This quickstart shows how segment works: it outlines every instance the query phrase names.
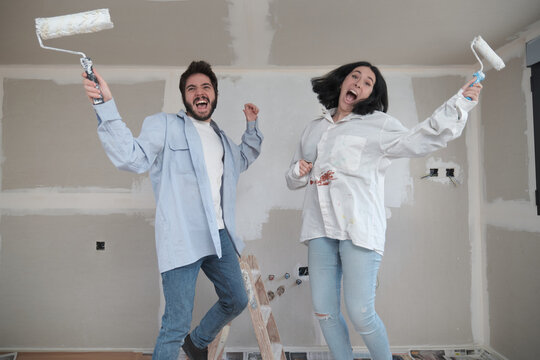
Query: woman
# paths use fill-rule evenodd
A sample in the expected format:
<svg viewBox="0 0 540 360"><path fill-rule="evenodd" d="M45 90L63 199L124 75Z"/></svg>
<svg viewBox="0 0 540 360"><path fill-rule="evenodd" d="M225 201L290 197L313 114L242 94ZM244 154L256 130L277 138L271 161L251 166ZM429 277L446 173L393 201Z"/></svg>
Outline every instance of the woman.
<svg viewBox="0 0 540 360"><path fill-rule="evenodd" d="M312 87L322 105L327 109L321 117L307 125L286 177L289 189L306 187L301 235L301 241L309 242L308 261L314 310L329 348L336 360L352 360L353 356L347 327L340 309L341 280L343 279L344 299L348 314L357 332L361 334L373 360L392 360L385 327L375 311L374 303L377 274L384 250L386 221L384 202L384 177L391 160L404 157L419 157L446 146L448 142L460 136L466 123L467 113L476 105L482 86L469 81L459 92L440 107L428 119L409 130L396 119L386 114L388 107L388 99L386 83L379 70L368 62L357 62L344 65L321 77L312 79Z"/></svg>

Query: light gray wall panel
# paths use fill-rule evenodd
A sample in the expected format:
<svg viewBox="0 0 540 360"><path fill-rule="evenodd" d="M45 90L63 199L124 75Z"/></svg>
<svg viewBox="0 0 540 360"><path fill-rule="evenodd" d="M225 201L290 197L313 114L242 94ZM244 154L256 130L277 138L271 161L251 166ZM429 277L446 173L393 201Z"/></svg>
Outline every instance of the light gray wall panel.
<svg viewBox="0 0 540 360"><path fill-rule="evenodd" d="M538 349L536 341L540 333L540 270L538 258L540 253L540 234L520 231L513 231L491 226L487 227L487 274L489 298L489 314L491 334L491 346L509 359L533 359L537 357Z"/></svg>
<svg viewBox="0 0 540 360"><path fill-rule="evenodd" d="M96 133L97 119L90 103L84 93L81 85L59 85L52 81L42 80L4 79L4 88L2 131L2 147L5 159L2 165L2 189L6 190L42 187L88 187L131 188L134 180L141 179L138 175L117 171L106 156ZM134 134L138 136L144 116L161 111L163 104L164 81L154 81L132 85L111 84L114 96L125 120Z"/></svg>
<svg viewBox="0 0 540 360"><path fill-rule="evenodd" d="M107 216L2 216L0 223L1 246L0 263L0 347L23 348L149 348L153 347L158 328L158 312L160 299L159 280L153 236L154 230L150 220L142 216L111 215ZM106 251L96 251L96 241L106 241Z"/></svg>
<svg viewBox="0 0 540 360"><path fill-rule="evenodd" d="M508 62L505 69L498 72L493 70L486 73L485 89L482 93L482 123L484 130L484 158L486 193L486 201L491 202L497 199L508 200L529 200L528 185L528 168L529 164L527 138L527 125L525 95L522 90L523 58L518 58Z"/></svg>

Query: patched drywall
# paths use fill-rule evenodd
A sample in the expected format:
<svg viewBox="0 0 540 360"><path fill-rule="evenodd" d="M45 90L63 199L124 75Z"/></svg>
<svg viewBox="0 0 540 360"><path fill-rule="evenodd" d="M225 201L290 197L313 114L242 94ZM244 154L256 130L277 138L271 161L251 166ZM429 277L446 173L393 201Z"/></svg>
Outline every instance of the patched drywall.
<svg viewBox="0 0 540 360"><path fill-rule="evenodd" d="M540 232L514 231L492 226L487 226L487 272L489 296L489 308L491 336L490 343L493 348L510 359L532 359L537 357L538 347L534 340L540 333L540 310L538 305L540 301L540 270L538 258L540 251Z"/></svg>
<svg viewBox="0 0 540 360"><path fill-rule="evenodd" d="M115 170L102 149L96 132L97 120L80 84L59 84L50 80L4 79L3 115L2 120L2 147L4 159L2 166L2 190L39 188L41 187L52 188L58 187L69 188L94 187L131 189L136 181L142 181L140 176ZM156 81L132 85L115 84L113 88L115 99L122 110L122 116L135 135L139 133L143 118L142 114L149 114L159 111L163 105L164 81Z"/></svg>
<svg viewBox="0 0 540 360"><path fill-rule="evenodd" d="M527 140L527 123L525 94L522 89L523 58L520 57L507 62L506 67L503 71L489 71L485 81L486 90L482 95L482 122L484 133L483 139L484 143L484 164L486 180L486 201L491 202L500 199L505 201L512 200L529 200L529 174L528 170L529 160Z"/></svg>
<svg viewBox="0 0 540 360"><path fill-rule="evenodd" d="M156 314L159 308L160 297L152 222L144 216L111 215L107 216L4 216L0 218L1 251L0 261L0 348L148 348L152 348L158 328ZM105 251L96 251L96 241L105 241Z"/></svg>
<svg viewBox="0 0 540 360"><path fill-rule="evenodd" d="M454 162L467 169L468 163L464 134L463 136L449 143L447 148L436 151L425 158L410 160L411 183L414 190L411 204L405 204L392 210L392 217L388 221L386 249L379 276L379 288L377 292L377 309L386 326L391 343L395 346L411 344L433 344L448 343L450 338L455 343L472 343L471 319L471 243L468 227L468 188L466 183L461 183L456 186L449 181L437 181L433 179L421 179L428 164L446 165ZM414 77L412 81L419 119L424 119L464 84L466 78L458 76L443 76L434 78ZM444 326L433 326L443 322ZM356 335L358 343L360 338Z"/></svg>
<svg viewBox="0 0 540 360"><path fill-rule="evenodd" d="M109 8L114 28L95 33L69 36L43 41L46 46L82 51L93 59L95 64L128 64L132 65L175 66L187 65L194 59L207 59L214 64L231 65L234 57L229 30L227 1L210 1L152 2L144 0L130 0L129 4L119 1L108 1L98 0L91 4L79 3L63 0L50 0L47 4L24 0L20 1L7 0L0 3L1 22L0 43L13 51L1 51L0 56L0 64L78 64L78 56L40 48L35 32L34 18L59 16L102 8ZM28 50L23 48L22 44L29 44Z"/></svg>
<svg viewBox="0 0 540 360"><path fill-rule="evenodd" d="M426 159L396 161L388 172L386 193L389 221L388 243L379 279L377 308L387 327L392 345L415 344L471 343L470 318L470 248L467 225L467 187L420 179L429 160L467 167L465 139L462 137ZM307 248L298 242L304 191L288 191L284 177L303 130L307 124L321 114L321 108L310 88L310 78L326 73L329 69L240 70L215 68L219 78L220 99L213 118L227 134L238 142L245 128L243 104L251 101L260 107L259 125L265 137L261 155L241 177L238 186L237 221L238 234L247 242L246 252L256 254L263 273L279 276L288 271L293 277L298 266L307 264ZM95 219L102 219L99 228L104 237L113 239L121 235L121 227L143 226L153 239L153 229L145 218L153 213L152 195L147 176L136 176L116 170L104 156L95 132L95 117L75 78L69 72L57 83L41 78L42 71L7 70L3 72L5 80L4 101L3 137L21 138L32 127L26 121L21 98L25 91L39 95L48 85L74 103L61 112L61 122L69 122L76 114L87 128L78 129L81 143L87 143L91 155L103 157L103 165L90 175L82 162L74 165L72 171L88 175L79 186L66 180L66 167L60 162L51 168L59 174L43 174L50 188L41 189L36 181L42 178L32 169L35 180L23 186L16 185L20 178L12 167L3 168L3 177L10 188L0 193L0 206L5 219L15 219L31 228L34 218L61 219L67 223L54 225L67 231L84 221L94 225ZM161 110L177 112L182 103L176 86L182 69L117 69L103 66L100 71L109 82L120 111L135 135L139 134L142 118ZM457 71L383 69L389 87L390 113L410 128L418 123L457 90L464 79ZM281 279L267 285L269 290L276 290L278 283L286 285L286 293L271 304L284 343L289 346L322 346L324 341L312 312L308 280L299 286ZM125 342L119 337L115 346L106 341L96 341L81 345L78 338L69 338L66 347L101 348L106 347L152 347L156 333L147 333L143 342L135 335ZM234 329L228 344L239 347L255 347L256 343L247 311L232 323ZM201 274L194 313L194 326L216 299L213 288ZM39 114L49 128L54 125L62 104L50 105L44 103ZM5 159L16 163L21 155L13 141L3 148ZM148 309L141 318L152 316L151 327L158 326L163 304L162 298L157 309ZM157 268L145 270L155 277L145 278L141 286L159 286ZM350 332L354 346L364 346L360 335ZM102 328L90 324L86 329L90 337ZM30 339L23 347L41 346L39 341ZM446 315L450 306L458 315L449 319ZM447 293L448 283L457 291L450 298ZM139 307L127 305L125 312L139 311ZM48 241L54 241L55 234L43 233ZM141 105L140 97L147 93L151 96ZM140 258L144 249L133 249ZM120 296L124 296L122 288L115 288ZM11 230L10 237L16 236L18 230ZM433 319L444 326L433 326ZM29 168L36 166L27 158ZM62 143L64 137L60 136L55 141ZM61 151L51 145L51 152ZM118 222L117 217L124 217L124 222ZM130 345L133 341L145 345Z"/></svg>

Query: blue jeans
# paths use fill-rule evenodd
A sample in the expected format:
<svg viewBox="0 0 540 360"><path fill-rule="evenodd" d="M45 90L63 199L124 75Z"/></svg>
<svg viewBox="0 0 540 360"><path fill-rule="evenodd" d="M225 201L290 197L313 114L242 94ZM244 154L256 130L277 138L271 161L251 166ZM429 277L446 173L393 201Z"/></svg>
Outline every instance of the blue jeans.
<svg viewBox="0 0 540 360"><path fill-rule="evenodd" d="M392 356L385 327L375 311L375 295L377 275L382 256L374 251L353 245L350 240L336 240L325 237L309 240L309 257L308 264L314 310L329 348L335 360L353 360L353 355L347 325L340 309L341 295L341 283L342 277L345 303L349 317L356 331L361 334L373 360L391 360Z"/></svg>
<svg viewBox="0 0 540 360"><path fill-rule="evenodd" d="M210 309L202 319L199 325L191 333L191 339L195 346L202 349L206 347L217 335L224 326L241 313L246 306L248 301L236 251L226 230L219 230L223 257L219 258L215 255L203 257L194 263L162 273L162 281L165 300L165 310L162 319L162 325L156 343L153 355L153 360L177 360L180 349L190 329L197 277L200 269L204 271L205 275L212 281L219 299Z"/></svg>

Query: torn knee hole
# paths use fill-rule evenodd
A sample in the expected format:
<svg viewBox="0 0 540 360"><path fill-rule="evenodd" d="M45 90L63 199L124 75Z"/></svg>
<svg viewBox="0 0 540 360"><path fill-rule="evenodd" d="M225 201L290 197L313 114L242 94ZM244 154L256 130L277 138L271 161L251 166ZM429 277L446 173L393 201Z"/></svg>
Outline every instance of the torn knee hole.
<svg viewBox="0 0 540 360"><path fill-rule="evenodd" d="M315 316L320 320L326 320L330 318L330 315L328 314L315 313Z"/></svg>

